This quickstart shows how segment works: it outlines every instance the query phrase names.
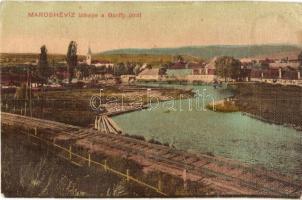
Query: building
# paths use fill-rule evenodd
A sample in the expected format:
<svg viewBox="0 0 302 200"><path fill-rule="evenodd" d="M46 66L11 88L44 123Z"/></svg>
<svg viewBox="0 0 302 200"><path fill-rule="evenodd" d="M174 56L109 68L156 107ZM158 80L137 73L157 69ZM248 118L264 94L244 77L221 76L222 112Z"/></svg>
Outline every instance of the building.
<svg viewBox="0 0 302 200"><path fill-rule="evenodd" d="M251 81L262 82L272 83L291 84L299 83L302 81L301 78L301 71L295 69L289 68L277 68L279 69L273 68L269 68L267 69L253 69L251 70L250 79Z"/></svg>
<svg viewBox="0 0 302 200"><path fill-rule="evenodd" d="M187 63L183 61L178 61L174 63L169 66L169 69L186 69L187 67Z"/></svg>
<svg viewBox="0 0 302 200"><path fill-rule="evenodd" d="M136 78L136 80L140 80L153 81L157 81L161 79L162 77L162 75L160 75L160 69L158 68L146 68L138 74Z"/></svg>
<svg viewBox="0 0 302 200"><path fill-rule="evenodd" d="M216 80L217 80L216 72L215 63L217 59L217 57L214 57L211 61L204 66L203 64L198 66L192 66L192 74L187 76L187 79L191 82L195 81L208 82L213 82Z"/></svg>
<svg viewBox="0 0 302 200"><path fill-rule="evenodd" d="M181 79L186 77L187 76L192 74L192 69L167 69L166 73L167 77L172 78L176 78L177 80L177 78Z"/></svg>
<svg viewBox="0 0 302 200"><path fill-rule="evenodd" d="M104 60L93 60L92 62L92 66L93 65L98 68L103 68L103 67L107 68L114 67L114 64L108 61Z"/></svg>

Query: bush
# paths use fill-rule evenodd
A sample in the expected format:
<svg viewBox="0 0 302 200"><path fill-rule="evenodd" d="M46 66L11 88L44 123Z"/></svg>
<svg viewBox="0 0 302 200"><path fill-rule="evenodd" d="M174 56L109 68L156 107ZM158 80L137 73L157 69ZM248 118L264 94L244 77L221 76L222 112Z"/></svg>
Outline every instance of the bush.
<svg viewBox="0 0 302 200"><path fill-rule="evenodd" d="M152 138L153 139L151 139L147 142L155 144L162 145L162 143L158 141L156 141L156 140Z"/></svg>
<svg viewBox="0 0 302 200"><path fill-rule="evenodd" d="M144 141L146 141L145 137L143 136L138 135L134 135L124 134L124 136L136 139Z"/></svg>

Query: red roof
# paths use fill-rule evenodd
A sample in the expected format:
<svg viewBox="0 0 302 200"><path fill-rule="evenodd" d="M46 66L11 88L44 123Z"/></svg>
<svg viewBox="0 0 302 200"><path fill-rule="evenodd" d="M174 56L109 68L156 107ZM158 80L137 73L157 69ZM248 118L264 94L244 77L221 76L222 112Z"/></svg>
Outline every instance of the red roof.
<svg viewBox="0 0 302 200"><path fill-rule="evenodd" d="M174 63L168 68L171 69L185 69L186 67L186 63L182 62L176 62L178 63Z"/></svg>

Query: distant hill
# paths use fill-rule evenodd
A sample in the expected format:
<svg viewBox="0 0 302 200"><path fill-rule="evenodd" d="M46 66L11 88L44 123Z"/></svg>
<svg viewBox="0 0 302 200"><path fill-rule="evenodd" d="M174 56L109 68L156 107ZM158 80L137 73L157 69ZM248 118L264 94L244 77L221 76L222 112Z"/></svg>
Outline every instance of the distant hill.
<svg viewBox="0 0 302 200"><path fill-rule="evenodd" d="M142 54L149 55L189 55L207 59L217 56L232 56L238 58L247 57L251 57L263 55L269 55L277 53L296 51L300 51L302 48L294 45L279 45L224 45L202 46L193 46L174 48L162 48L140 49L121 49L111 50L99 53L96 55L115 55L119 54L120 55L124 54L131 55L144 55Z"/></svg>

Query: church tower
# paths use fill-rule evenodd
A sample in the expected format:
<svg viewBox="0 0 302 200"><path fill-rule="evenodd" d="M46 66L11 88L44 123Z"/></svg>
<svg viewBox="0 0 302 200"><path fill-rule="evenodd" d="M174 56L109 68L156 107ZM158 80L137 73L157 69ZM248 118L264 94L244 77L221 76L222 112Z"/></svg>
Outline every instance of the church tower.
<svg viewBox="0 0 302 200"><path fill-rule="evenodd" d="M88 47L88 51L86 57L86 64L91 65L91 55L92 55L90 47Z"/></svg>

